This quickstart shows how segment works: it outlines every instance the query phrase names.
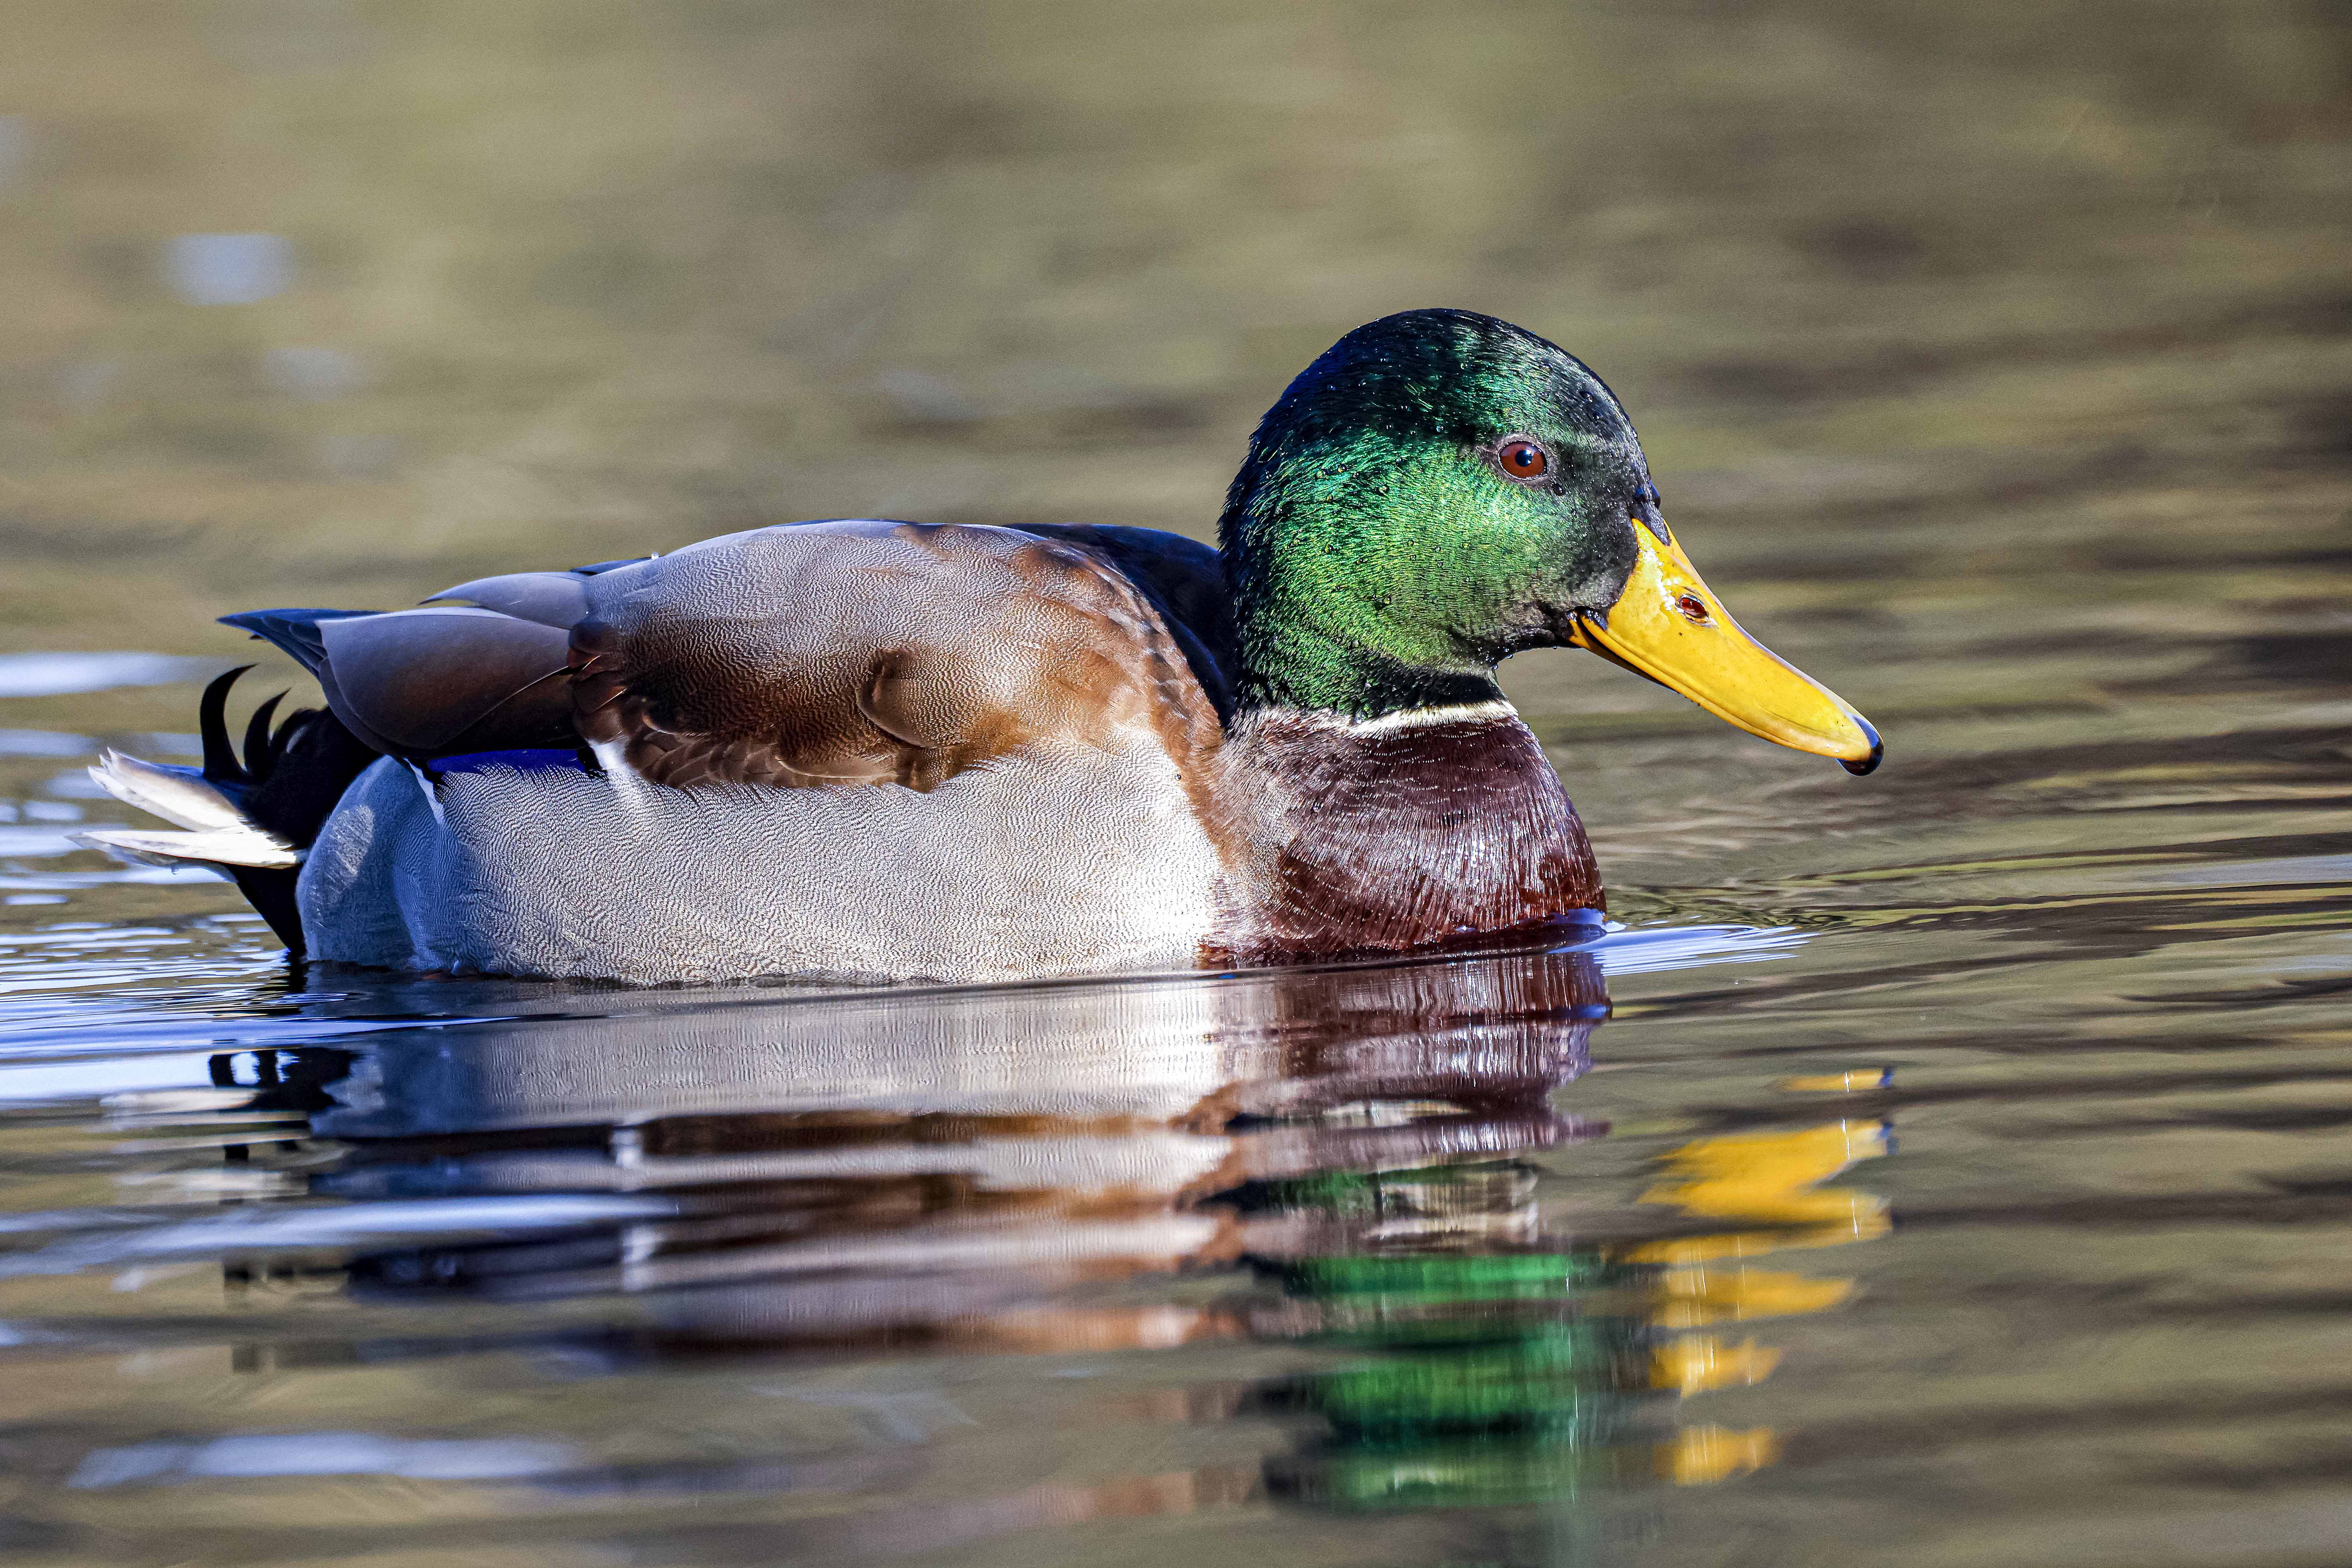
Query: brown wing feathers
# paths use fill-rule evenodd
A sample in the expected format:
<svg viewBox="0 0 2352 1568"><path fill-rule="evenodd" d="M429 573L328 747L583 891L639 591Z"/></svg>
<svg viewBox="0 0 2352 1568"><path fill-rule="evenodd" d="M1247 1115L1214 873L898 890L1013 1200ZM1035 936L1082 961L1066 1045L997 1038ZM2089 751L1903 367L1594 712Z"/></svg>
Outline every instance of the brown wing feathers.
<svg viewBox="0 0 2352 1568"><path fill-rule="evenodd" d="M568 637L563 631L483 609L430 608L329 622L320 628L326 656L316 673L332 710L359 738L386 754L416 758L476 750L572 746Z"/></svg>
<svg viewBox="0 0 2352 1568"><path fill-rule="evenodd" d="M580 734L599 747L619 744L633 768L661 783L740 779L784 786L890 780L922 789L1045 736L1096 741L1172 702L1183 751L1213 743L1216 718L1159 618L1128 579L1082 549L1012 529L845 521L732 535L598 577L588 585L590 615L572 630L573 695Z"/></svg>
<svg viewBox="0 0 2352 1568"><path fill-rule="evenodd" d="M460 584L420 609L385 613L268 612L233 619L299 657L320 680L334 716L366 747L413 760L491 749L616 745L634 770L666 785L748 781L782 787L895 782L920 789L1043 737L1102 744L1120 726L1151 724L1185 770L1221 737L1213 614L1194 605L1201 630L1173 634L1172 600L1212 593L1213 554L1186 541L1150 548L1119 537L1142 530L1040 529L855 521L793 525L722 537L661 557L572 572L517 573ZM1122 555L1150 567L1139 587Z"/></svg>

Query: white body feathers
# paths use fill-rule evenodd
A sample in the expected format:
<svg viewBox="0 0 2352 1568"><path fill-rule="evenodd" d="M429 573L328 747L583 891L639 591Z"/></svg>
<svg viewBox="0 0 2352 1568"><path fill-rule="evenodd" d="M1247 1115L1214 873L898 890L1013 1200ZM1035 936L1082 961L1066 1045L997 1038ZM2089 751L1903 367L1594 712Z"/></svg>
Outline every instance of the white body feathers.
<svg viewBox="0 0 2352 1568"><path fill-rule="evenodd" d="M1117 749L1046 742L920 792L893 785L787 790L741 783L673 789L621 774L493 768L446 776L430 800L420 779L398 762L378 761L352 785L310 850L298 896L311 957L400 968L680 983L768 975L968 981L1124 969L1189 969L1218 919L1219 863L1165 751L1141 735Z"/></svg>

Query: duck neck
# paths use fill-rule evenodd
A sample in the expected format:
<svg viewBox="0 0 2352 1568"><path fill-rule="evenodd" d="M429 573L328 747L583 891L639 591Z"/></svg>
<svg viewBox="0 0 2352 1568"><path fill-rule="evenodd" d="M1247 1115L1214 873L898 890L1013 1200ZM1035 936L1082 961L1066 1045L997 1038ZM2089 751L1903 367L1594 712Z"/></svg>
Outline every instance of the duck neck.
<svg viewBox="0 0 2352 1568"><path fill-rule="evenodd" d="M1234 484L1219 527L1224 575L1234 612L1238 661L1233 686L1238 711L1294 710L1353 722L1502 701L1492 668L1501 649L1474 647L1455 631L1428 573L1409 559L1414 497L1399 485L1324 486L1269 467L1255 453Z"/></svg>
<svg viewBox="0 0 2352 1568"><path fill-rule="evenodd" d="M1501 652L1450 629L1497 620L1429 549L1447 533L1425 495L1370 462L1276 462L1262 432L1220 519L1224 572L1236 621L1235 714L1219 765L1234 891L1230 951L1241 959L1276 961L1363 950L1398 949L1560 918L1602 906L1600 881L1589 844L1541 746L1504 699L1492 670Z"/></svg>
<svg viewBox="0 0 2352 1568"><path fill-rule="evenodd" d="M1349 721L1387 720L1423 713L1502 704L1504 695L1490 669L1434 666L1412 663L1360 642L1278 601L1270 605L1236 601L1236 632L1241 656L1234 702L1240 713L1285 709L1328 715Z"/></svg>

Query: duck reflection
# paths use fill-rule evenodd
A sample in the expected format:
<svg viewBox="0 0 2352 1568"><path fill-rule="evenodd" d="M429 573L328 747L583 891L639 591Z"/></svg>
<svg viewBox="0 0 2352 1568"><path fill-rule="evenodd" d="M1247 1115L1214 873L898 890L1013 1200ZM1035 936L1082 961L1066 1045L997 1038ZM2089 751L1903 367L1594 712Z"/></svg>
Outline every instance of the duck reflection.
<svg viewBox="0 0 2352 1568"><path fill-rule="evenodd" d="M1680 1423L1680 1399L1769 1375L1774 1352L1717 1336L1721 1324L1834 1305L1848 1286L1749 1266L1762 1252L1868 1238L1886 1225L1875 1199L1821 1184L1885 1145L1874 1124L1701 1140L1673 1153L1645 1201L1681 1211L1665 1239L1569 1243L1545 1219L1539 1156L1607 1131L1554 1108L1552 1095L1581 1075L1608 998L1591 953L1575 948L1500 952L1433 963L1115 984L695 1004L627 994L599 1016L523 1016L379 1037L359 1048L260 1061L264 1091L347 1151L310 1183L318 1195L372 1199L604 1192L661 1197L665 1214L597 1228L373 1251L351 1261L346 1288L373 1301L633 1299L632 1327L597 1337L592 1352L608 1370L697 1358L803 1358L850 1351L1087 1354L1234 1341L1280 1354L1294 1371L1171 1396L1154 1419L1276 1421L1292 1436L1271 1458L977 1502L873 1515L871 1529L928 1546L1042 1522L1275 1500L1354 1511L1570 1501L1596 1483L1717 1481L1771 1461L1772 1434ZM879 1549L844 1522L843 1549Z"/></svg>
<svg viewBox="0 0 2352 1568"><path fill-rule="evenodd" d="M1349 1508L1483 1507L1571 1499L1587 1484L1655 1479L1685 1485L1718 1481L1771 1462L1777 1448L1772 1432L1673 1424L1667 1401L1763 1380L1778 1363L1777 1352L1689 1331L1729 1321L1822 1311L1844 1299L1853 1282L1747 1268L1747 1257L1874 1238L1887 1228L1882 1204L1871 1195L1816 1186L1858 1159L1885 1152L1885 1127L1839 1123L1798 1131L1696 1141L1668 1156L1669 1179L1643 1197L1695 1215L1761 1223L1766 1228L1545 1249L1528 1213L1525 1249L1494 1252L1480 1243L1513 1224L1479 1197L1501 1194L1505 1170L1475 1166L1360 1176L1356 1201L1383 1207L1398 1190L1421 1211L1479 1217L1449 1236L1442 1224L1422 1233L1410 1251L1366 1248L1287 1261L1275 1270L1290 1301L1286 1328L1294 1336L1387 1352L1381 1358L1303 1377L1268 1393L1323 1416L1328 1437L1268 1468L1276 1492Z"/></svg>
<svg viewBox="0 0 2352 1568"><path fill-rule="evenodd" d="M1282 1181L1536 1151L1592 1132L1547 1100L1585 1070L1589 1032L1608 1009L1598 968L1589 953L1539 949L1452 962L1097 986L982 989L682 1009L636 1002L599 1018L521 1018L379 1042L352 1056L313 1126L356 1151L320 1188L354 1198L596 1190L673 1195L677 1215L578 1240L425 1249L364 1260L353 1277L373 1292L468 1289L506 1297L642 1292L674 1346L929 1335L962 1343L1143 1344L1232 1331L1219 1313L1055 1307L1080 1284L1234 1261L1290 1220L1251 1218L1221 1196Z"/></svg>

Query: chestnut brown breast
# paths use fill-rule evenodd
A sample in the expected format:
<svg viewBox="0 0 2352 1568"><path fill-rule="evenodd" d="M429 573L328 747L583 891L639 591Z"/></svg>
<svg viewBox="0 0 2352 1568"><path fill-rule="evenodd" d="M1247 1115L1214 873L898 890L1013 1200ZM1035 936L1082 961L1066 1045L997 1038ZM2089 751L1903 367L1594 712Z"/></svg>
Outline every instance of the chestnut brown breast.
<svg viewBox="0 0 2352 1568"><path fill-rule="evenodd" d="M1227 949L1234 961L1256 963L1421 946L1467 933L1504 929L1605 906L1597 865L1581 825L1535 736L1507 708L1496 705L1450 716L1411 716L1402 723L1353 725L1282 709L1252 714L1239 722L1220 759L1218 795L1229 841L1240 841L1237 905Z"/></svg>

